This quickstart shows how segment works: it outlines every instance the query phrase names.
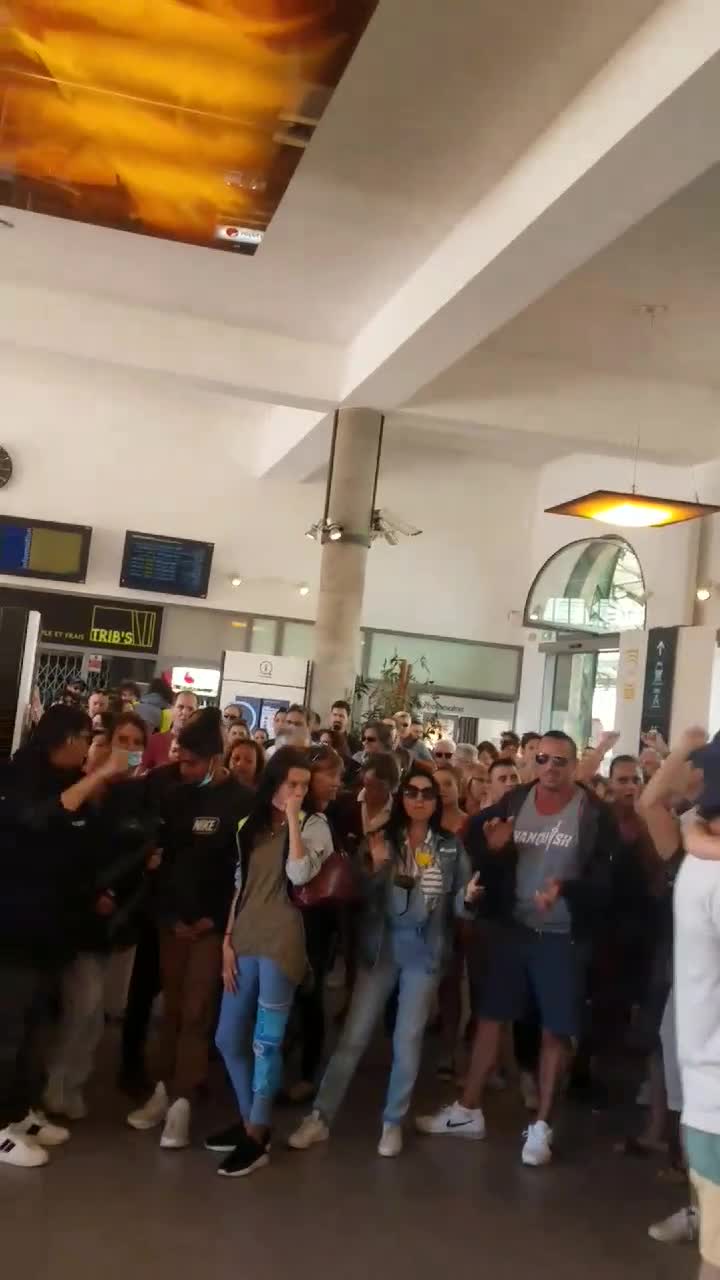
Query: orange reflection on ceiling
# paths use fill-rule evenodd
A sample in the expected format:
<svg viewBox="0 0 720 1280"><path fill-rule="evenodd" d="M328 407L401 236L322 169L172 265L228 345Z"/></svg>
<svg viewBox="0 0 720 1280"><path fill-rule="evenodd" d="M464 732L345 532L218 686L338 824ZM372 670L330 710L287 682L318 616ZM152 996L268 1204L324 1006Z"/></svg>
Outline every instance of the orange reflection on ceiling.
<svg viewBox="0 0 720 1280"><path fill-rule="evenodd" d="M373 11L378 0L5 0L0 38L0 202L7 205L191 243L252 252L256 248Z"/></svg>

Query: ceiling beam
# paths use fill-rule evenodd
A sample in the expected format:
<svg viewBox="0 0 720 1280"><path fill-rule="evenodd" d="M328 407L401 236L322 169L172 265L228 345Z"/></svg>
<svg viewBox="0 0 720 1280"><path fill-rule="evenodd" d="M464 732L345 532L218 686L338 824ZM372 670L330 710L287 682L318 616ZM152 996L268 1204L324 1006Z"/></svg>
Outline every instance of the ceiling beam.
<svg viewBox="0 0 720 1280"><path fill-rule="evenodd" d="M424 265L395 293L351 345L346 362L343 401L393 408L408 402L414 394L574 270L720 159L720 136L715 125L720 115L720 7L705 0L667 0L506 175L428 258Z"/></svg>

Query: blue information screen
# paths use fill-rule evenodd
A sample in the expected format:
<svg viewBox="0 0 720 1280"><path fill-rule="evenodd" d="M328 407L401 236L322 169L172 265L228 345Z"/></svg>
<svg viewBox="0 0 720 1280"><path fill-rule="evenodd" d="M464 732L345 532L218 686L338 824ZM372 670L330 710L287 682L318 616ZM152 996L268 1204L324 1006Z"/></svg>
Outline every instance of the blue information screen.
<svg viewBox="0 0 720 1280"><path fill-rule="evenodd" d="M200 597L204 598L207 594L214 544L192 540L128 531L126 535L120 583L124 587L135 590Z"/></svg>
<svg viewBox="0 0 720 1280"><path fill-rule="evenodd" d="M0 572L8 574L17 574L27 570L30 550L30 528L26 525L11 525L5 525L0 534Z"/></svg>
<svg viewBox="0 0 720 1280"><path fill-rule="evenodd" d="M17 516L0 516L0 573L23 577L46 578L59 581L80 582L85 580L92 531L90 527L27 519Z"/></svg>

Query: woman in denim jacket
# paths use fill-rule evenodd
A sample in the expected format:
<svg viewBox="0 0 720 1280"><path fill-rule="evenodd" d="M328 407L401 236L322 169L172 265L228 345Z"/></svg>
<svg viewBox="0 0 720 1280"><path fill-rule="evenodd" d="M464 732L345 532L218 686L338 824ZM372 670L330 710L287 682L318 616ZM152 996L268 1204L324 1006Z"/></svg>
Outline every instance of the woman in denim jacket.
<svg viewBox="0 0 720 1280"><path fill-rule="evenodd" d="M291 1148L304 1149L329 1137L329 1129L389 997L398 986L398 1007L393 1039L393 1056L378 1154L393 1157L402 1151L402 1122L407 1112L419 1068L424 1031L434 995L443 970L443 957L450 937L453 914L467 916L482 891L475 879L471 880L468 860L460 840L440 827L442 807L435 777L421 764L414 763L402 780L386 829L368 836L367 877L367 902L360 929L359 973L342 1036L325 1072L312 1111L289 1140Z"/></svg>

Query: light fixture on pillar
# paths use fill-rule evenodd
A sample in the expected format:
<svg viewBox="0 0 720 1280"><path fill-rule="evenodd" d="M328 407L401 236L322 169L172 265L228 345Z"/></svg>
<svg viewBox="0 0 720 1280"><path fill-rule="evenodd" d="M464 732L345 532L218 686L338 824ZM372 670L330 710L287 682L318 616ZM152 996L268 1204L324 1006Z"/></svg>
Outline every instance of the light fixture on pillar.
<svg viewBox="0 0 720 1280"><path fill-rule="evenodd" d="M315 541L320 541L323 525L323 521L317 521L306 530L305 537L310 540Z"/></svg>
<svg viewBox="0 0 720 1280"><path fill-rule="evenodd" d="M698 602L705 603L710 599L714 592L714 584L711 582L699 585L696 591L696 598Z"/></svg>
<svg viewBox="0 0 720 1280"><path fill-rule="evenodd" d="M374 509L372 514L371 533L371 542L381 537L391 546L398 546L398 535L413 537L421 535L422 530L409 524L389 511Z"/></svg>
<svg viewBox="0 0 720 1280"><path fill-rule="evenodd" d="M342 539L344 531L343 526L333 521L326 526L325 532L329 540L334 542Z"/></svg>

